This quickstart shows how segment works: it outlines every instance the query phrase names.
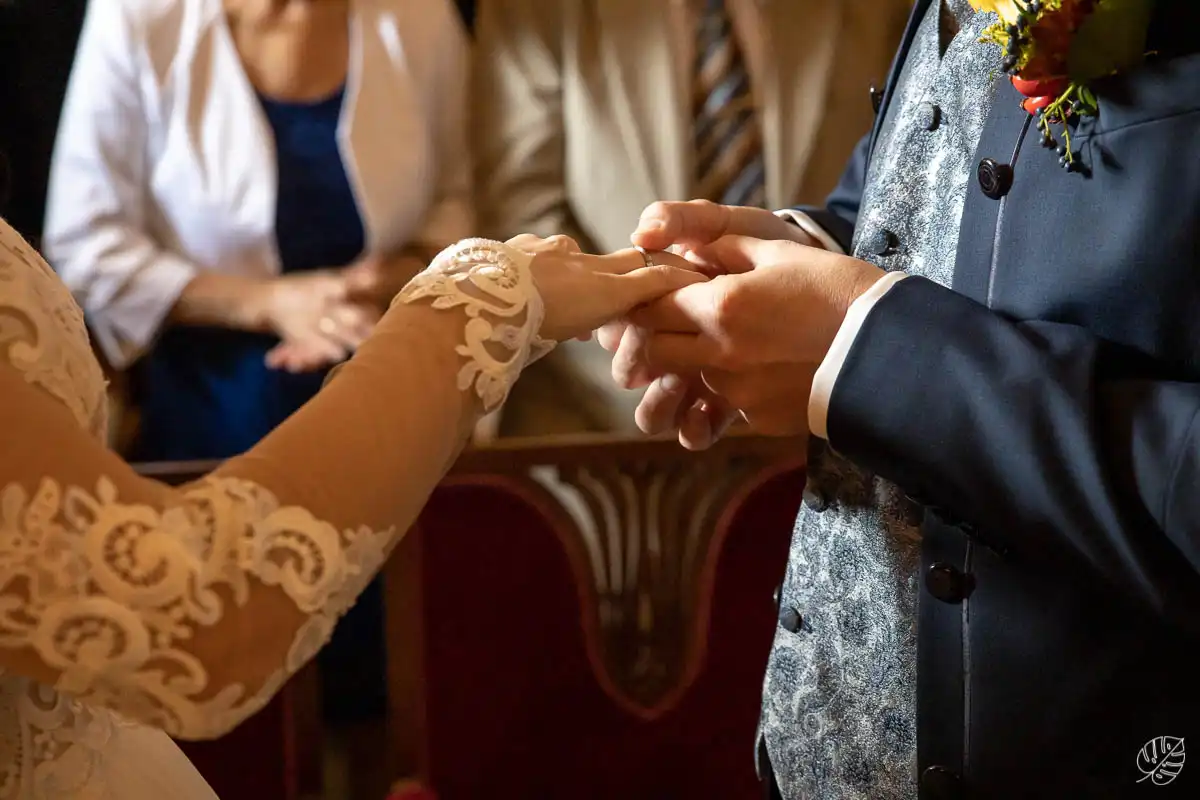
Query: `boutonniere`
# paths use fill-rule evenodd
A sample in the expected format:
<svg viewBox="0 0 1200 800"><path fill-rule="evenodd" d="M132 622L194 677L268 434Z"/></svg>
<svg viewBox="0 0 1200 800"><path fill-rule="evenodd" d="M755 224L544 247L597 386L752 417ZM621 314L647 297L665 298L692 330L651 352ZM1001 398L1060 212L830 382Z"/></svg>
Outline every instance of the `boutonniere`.
<svg viewBox="0 0 1200 800"><path fill-rule="evenodd" d="M1061 164L1070 171L1075 165L1075 153L1071 144L1072 123L1080 118L1099 115L1098 100L1090 87L1096 80L1132 67L1145 59L1145 42L1154 0L969 0L978 11L994 11L1001 20L985 29L982 40L1002 47L1003 67L1018 92L1026 98L1021 106L1037 118L1044 146L1058 148ZM1054 129L1061 131L1061 144Z"/></svg>

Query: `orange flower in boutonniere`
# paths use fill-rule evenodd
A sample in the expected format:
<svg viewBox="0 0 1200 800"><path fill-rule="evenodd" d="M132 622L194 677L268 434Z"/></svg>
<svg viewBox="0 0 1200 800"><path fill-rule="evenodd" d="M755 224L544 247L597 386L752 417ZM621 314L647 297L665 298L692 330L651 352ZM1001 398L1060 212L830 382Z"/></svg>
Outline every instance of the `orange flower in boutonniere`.
<svg viewBox="0 0 1200 800"><path fill-rule="evenodd" d="M1145 41L1154 0L970 0L976 10L996 12L1000 21L986 28L982 40L1002 47L1004 68L1018 92L1026 97L1021 107L1037 117L1044 144L1058 148L1064 168L1071 169L1076 165L1070 137L1072 123L1080 118L1099 115L1099 104L1090 86L1096 80L1134 66L1145 58ZM1063 141L1060 145L1052 129L1059 126Z"/></svg>

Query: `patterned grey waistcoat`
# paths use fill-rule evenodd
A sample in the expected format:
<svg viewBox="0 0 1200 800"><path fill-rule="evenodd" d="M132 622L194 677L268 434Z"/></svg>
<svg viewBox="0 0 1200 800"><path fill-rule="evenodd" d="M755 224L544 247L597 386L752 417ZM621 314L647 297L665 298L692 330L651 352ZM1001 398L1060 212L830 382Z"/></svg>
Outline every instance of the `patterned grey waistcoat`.
<svg viewBox="0 0 1200 800"><path fill-rule="evenodd" d="M761 729L778 783L786 800L886 800L916 797L916 627L919 526L895 487L856 468L827 449L809 466L810 486L833 501L821 514L805 505L796 523L780 604L782 624L778 627L765 679ZM948 285L952 277L962 209L975 169L975 152L990 105L992 83L1000 73L998 47L978 42L982 30L997 18L974 11L966 0L943 0L932 5L914 40L876 144L853 244L854 255L892 270L902 270ZM878 256L877 241L899 242L894 255ZM880 387L881 402L886 402L886 387Z"/></svg>

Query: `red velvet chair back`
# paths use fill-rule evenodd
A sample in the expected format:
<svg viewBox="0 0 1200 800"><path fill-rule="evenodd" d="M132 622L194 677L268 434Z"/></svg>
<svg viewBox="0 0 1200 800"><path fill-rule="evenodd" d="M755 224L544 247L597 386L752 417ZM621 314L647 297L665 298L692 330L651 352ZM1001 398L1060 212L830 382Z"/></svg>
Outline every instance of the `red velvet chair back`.
<svg viewBox="0 0 1200 800"><path fill-rule="evenodd" d="M389 589L394 712L402 758L414 758L439 799L612 800L761 797L752 757L763 670L775 627L774 588L782 579L792 526L803 483L796 442L738 439L705 455L688 454L672 443L546 447L469 453L435 495L392 568L395 592Z"/></svg>

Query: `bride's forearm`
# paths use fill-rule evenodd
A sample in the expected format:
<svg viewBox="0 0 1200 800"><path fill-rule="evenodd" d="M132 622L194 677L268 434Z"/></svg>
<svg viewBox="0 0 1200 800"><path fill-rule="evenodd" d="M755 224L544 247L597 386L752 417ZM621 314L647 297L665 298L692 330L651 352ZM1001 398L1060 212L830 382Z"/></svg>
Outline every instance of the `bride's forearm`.
<svg viewBox="0 0 1200 800"><path fill-rule="evenodd" d="M0 619L0 666L188 739L219 736L259 709L320 646L409 526L462 447L482 407L475 393L458 389L465 313L417 304L396 306L342 372L305 407L257 446L196 483L176 489L143 478L78 427L70 413L0 357L0 392L6 411L21 422L0 443L0 491L8 500L13 534L36 549L0 556L0 602L21 612ZM36 573L63 577L63 583L30 582L22 577L43 551L57 559Z"/></svg>
<svg viewBox="0 0 1200 800"><path fill-rule="evenodd" d="M483 409L476 393L458 388L458 376L465 359L454 351L463 339L465 315L457 310L443 311L421 303L396 305L384 316L372 335L319 394L247 454L224 464L217 473L269 481L278 493L294 494L315 514L336 523L383 527L414 516L461 450ZM373 481L352 480L354 474L379 476Z"/></svg>
<svg viewBox="0 0 1200 800"><path fill-rule="evenodd" d="M226 462L215 474L247 478L271 487L282 502L303 505L309 512L340 527L367 526L376 529L395 527L399 536L409 526L467 442L483 407L476 392L459 389L458 376L465 359L454 350L463 338L465 315L459 310L437 310L424 303L395 305L383 318L372 335L314 398L244 456Z"/></svg>

